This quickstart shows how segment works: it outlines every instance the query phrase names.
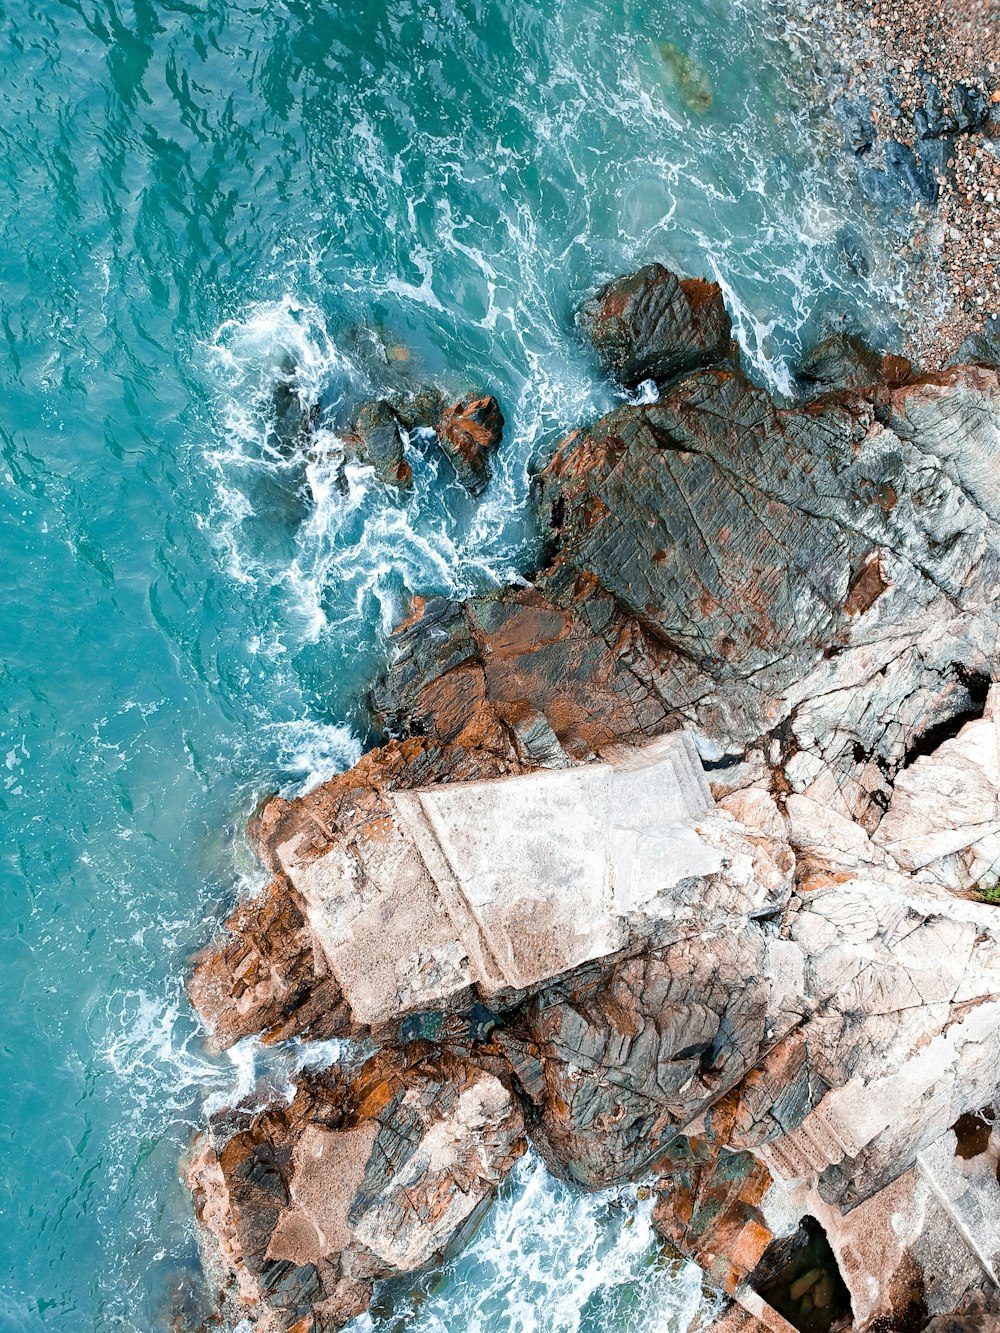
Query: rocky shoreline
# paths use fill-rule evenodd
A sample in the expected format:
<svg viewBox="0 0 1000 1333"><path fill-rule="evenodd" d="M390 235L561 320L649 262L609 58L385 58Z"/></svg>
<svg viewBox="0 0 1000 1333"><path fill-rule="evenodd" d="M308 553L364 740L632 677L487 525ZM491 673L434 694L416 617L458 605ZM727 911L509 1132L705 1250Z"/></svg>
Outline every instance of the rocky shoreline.
<svg viewBox="0 0 1000 1333"><path fill-rule="evenodd" d="M1000 1142L990 1128L1000 1077L1000 801L1000 377L985 361L931 374L838 337L813 350L800 369L806 400L782 409L743 374L719 288L652 265L607 286L583 306L581 323L608 375L627 388L655 381L655 401L631 402L564 440L536 483L547 557L528 585L463 602L420 600L394 637L391 665L373 704L391 739L304 798L266 802L251 832L272 879L195 961L190 993L220 1049L254 1033L268 1041L339 1036L358 1043L356 1061L302 1077L289 1105L235 1107L214 1117L187 1165L208 1269L224 1317L267 1333L331 1333L367 1307L378 1281L406 1279L461 1245L529 1141L553 1171L587 1189L635 1179L651 1182L658 1231L729 1299L725 1329L1000 1329Z"/></svg>
<svg viewBox="0 0 1000 1333"><path fill-rule="evenodd" d="M909 353L930 368L975 356L985 342L995 357L1000 337L1000 39L1000 9L995 0L906 0L840 0L832 5L805 3L798 6L798 21L821 54L821 94L843 127L843 140L863 191L876 201L894 204L910 215L909 257L903 268L908 310L924 312L917 327L906 329Z"/></svg>

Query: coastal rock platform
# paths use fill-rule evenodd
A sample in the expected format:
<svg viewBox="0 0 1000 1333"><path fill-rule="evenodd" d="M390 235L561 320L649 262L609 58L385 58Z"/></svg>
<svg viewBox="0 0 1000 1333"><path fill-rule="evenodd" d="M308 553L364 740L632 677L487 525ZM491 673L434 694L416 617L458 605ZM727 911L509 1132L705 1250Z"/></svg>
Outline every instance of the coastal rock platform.
<svg viewBox="0 0 1000 1333"><path fill-rule="evenodd" d="M563 442L536 482L547 557L530 585L467 601L421 600L395 635L390 666L372 701L391 738L348 771L296 801L269 800L251 830L272 881L195 961L190 993L219 1048L256 1033L267 1041L338 1036L359 1042L368 1059L302 1078L291 1105L236 1108L215 1118L188 1165L206 1257L224 1310L265 1330L328 1333L365 1306L376 1281L413 1274L460 1245L528 1140L553 1170L585 1190L635 1179L651 1182L658 1231L737 1305L722 1317L724 1328L938 1328L946 1315L983 1329L999 1316L997 1140L991 1128L1000 1088L1000 568L1000 377L982 363L924 376L898 357L876 358L863 381L778 407L734 360L719 292L651 267L603 288L584 315L610 371L657 379L657 401L624 405Z"/></svg>

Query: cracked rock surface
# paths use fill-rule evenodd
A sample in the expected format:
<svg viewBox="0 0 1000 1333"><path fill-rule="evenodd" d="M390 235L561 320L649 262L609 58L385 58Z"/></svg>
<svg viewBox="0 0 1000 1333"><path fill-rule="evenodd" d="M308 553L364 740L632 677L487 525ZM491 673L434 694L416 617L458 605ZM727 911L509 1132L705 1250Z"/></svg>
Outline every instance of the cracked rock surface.
<svg viewBox="0 0 1000 1333"><path fill-rule="evenodd" d="M417 1042L402 1050L382 1051L349 1077L334 1069L304 1080L291 1104L248 1116L237 1109L217 1117L194 1150L186 1175L208 1246L208 1265L220 1288L223 1306L233 1316L256 1315L259 1329L337 1328L367 1307L375 1280L413 1272L441 1255L476 1219L525 1147L521 1110L506 1086L486 1070Z"/></svg>
<svg viewBox="0 0 1000 1333"><path fill-rule="evenodd" d="M1000 747L993 680L1000 677L1000 380L984 364L923 376L895 357L877 376L781 409L732 360L719 292L651 267L600 291L583 313L601 358L619 380L658 379L658 401L622 407L564 441L538 480L537 499L550 554L531 585L468 601L420 600L400 629L374 704L393 737L345 773L295 801L268 801L252 831L272 881L196 960L190 991L220 1048L256 1032L271 1041L341 1035L373 1044L367 1066L304 1078L292 1105L218 1117L189 1168L207 1250L230 1307L267 1329L334 1330L366 1302L376 1279L419 1270L461 1239L529 1137L551 1168L586 1188L651 1177L660 1231L741 1305L725 1327L777 1326L754 1284L808 1215L822 1225L849 1293L856 1328L910 1326L975 1308L992 1319L996 1287L925 1174L957 1119L995 1102L1000 1081L1000 915L987 901L1000 864ZM893 1245L866 1245L859 1219L901 1217Z"/></svg>

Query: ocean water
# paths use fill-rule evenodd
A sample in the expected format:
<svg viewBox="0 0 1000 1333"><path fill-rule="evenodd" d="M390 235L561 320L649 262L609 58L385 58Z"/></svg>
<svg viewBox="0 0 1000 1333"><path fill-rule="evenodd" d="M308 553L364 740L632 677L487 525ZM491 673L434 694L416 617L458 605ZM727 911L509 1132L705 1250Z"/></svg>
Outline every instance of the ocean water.
<svg viewBox="0 0 1000 1333"><path fill-rule="evenodd" d="M197 1326L200 1295L192 1222L176 1163L207 1109L249 1089L268 1062L278 1087L297 1063L336 1055L290 1047L264 1058L252 1043L210 1059L183 992L187 959L212 936L237 897L262 882L242 829L264 793L298 791L350 764L372 739L363 698L411 592L486 590L529 570L535 547L526 498L530 472L564 432L615 402L573 327L577 302L602 279L652 257L724 284L751 373L787 393L791 361L825 319L844 318L892 338L903 288L889 261L899 220L872 215L854 196L825 113L811 104L808 58L793 54L765 0L549 0L0 0L0 404L0 668L3 849L0 921L0 1331L161 1330ZM647 1211L633 1190L582 1201L528 1158L471 1247L404 1310L376 1310L366 1327L496 1333L682 1330L701 1306L697 1274L658 1259ZM508 420L492 486L473 502L418 440L410 445L416 484L403 499L342 458L338 437L359 398L422 384L495 392ZM292 449L273 395L279 381L305 411L319 405L315 448Z"/></svg>

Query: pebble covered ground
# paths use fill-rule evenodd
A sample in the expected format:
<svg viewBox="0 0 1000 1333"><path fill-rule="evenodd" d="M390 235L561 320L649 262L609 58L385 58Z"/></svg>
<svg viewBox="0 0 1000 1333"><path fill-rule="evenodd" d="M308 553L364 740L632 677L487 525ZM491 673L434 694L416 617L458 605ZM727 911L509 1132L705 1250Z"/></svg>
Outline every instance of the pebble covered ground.
<svg viewBox="0 0 1000 1333"><path fill-rule="evenodd" d="M802 4L798 18L828 52L827 95L844 124L846 145L864 171L870 161L885 164L913 189L908 240L912 260L904 266L906 297L916 317L904 331L910 355L927 369L947 363L970 337L1000 333L1000 0L837 0L832 4Z"/></svg>

